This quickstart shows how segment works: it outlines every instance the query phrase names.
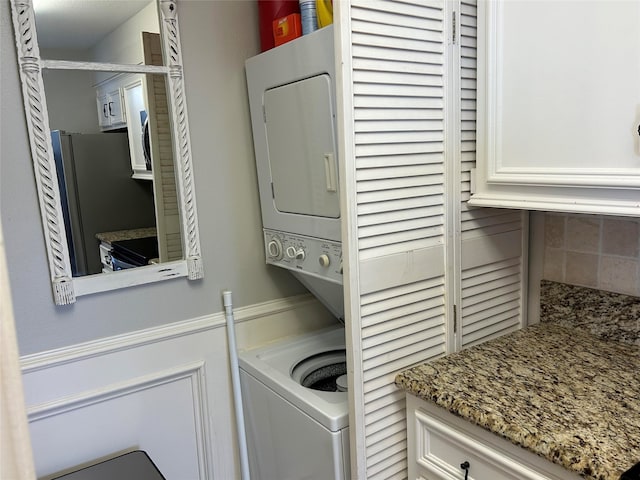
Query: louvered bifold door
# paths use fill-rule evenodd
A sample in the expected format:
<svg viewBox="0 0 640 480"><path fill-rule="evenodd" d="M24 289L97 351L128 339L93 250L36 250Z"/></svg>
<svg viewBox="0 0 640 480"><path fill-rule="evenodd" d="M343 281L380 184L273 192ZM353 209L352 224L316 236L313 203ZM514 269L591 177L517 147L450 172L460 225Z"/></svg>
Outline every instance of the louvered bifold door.
<svg viewBox="0 0 640 480"><path fill-rule="evenodd" d="M394 378L399 371L445 353L445 187L445 34L445 1L396 1L352 0L347 8L342 2L340 22L344 45L350 42L351 56L343 59L345 81L345 103L352 102L350 112L345 105L346 138L352 128L353 143L351 155L345 158L346 177L351 177L354 193L349 199L352 217L347 249L355 250L348 259L357 261L357 280L351 279L351 301L360 303L350 309L352 344L360 347L355 358L355 393L350 427L356 439L352 455L357 455L359 464L352 477L372 479L407 478L405 394L394 386Z"/></svg>
<svg viewBox="0 0 640 480"><path fill-rule="evenodd" d="M523 211L491 208L475 208L467 206L471 185L471 172L476 160L476 25L476 0L462 0L460 7L460 37L461 151L461 206L460 265L461 273L459 282L457 348L465 348L491 339L522 327L524 322L524 303L526 282L527 216Z"/></svg>

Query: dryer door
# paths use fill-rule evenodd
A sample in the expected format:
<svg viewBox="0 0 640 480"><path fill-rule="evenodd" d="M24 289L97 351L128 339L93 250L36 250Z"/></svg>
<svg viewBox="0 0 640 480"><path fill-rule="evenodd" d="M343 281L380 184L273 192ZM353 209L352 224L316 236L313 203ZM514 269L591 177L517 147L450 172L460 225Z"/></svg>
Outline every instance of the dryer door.
<svg viewBox="0 0 640 480"><path fill-rule="evenodd" d="M335 117L332 104L330 77L326 73L267 90L264 95L264 105L265 125L274 201L276 209L281 212L323 217L338 218L340 214L339 209L338 183L335 132Z"/></svg>

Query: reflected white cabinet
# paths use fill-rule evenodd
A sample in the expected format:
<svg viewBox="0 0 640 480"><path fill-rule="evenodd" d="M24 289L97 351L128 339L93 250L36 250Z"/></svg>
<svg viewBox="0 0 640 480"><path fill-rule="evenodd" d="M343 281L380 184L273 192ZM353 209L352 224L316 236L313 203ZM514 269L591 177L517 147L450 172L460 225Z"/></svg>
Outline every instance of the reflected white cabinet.
<svg viewBox="0 0 640 480"><path fill-rule="evenodd" d="M128 136L130 157L133 179L153 180L151 169L151 162L146 160L148 154L150 159L150 151L148 147L145 154L144 131L148 112L145 75L127 74L125 75L118 75L97 87L97 98L99 125L101 130L106 131L116 129L126 128Z"/></svg>
<svg viewBox="0 0 640 480"><path fill-rule="evenodd" d="M498 0L478 3L478 161L470 205L640 216L640 3L620 0L596 0L588 2L546 2L527 0L516 2Z"/></svg>
<svg viewBox="0 0 640 480"><path fill-rule="evenodd" d="M407 394L408 448L408 479L413 480L421 479L440 480L486 480L580 480L580 476L511 443L500 437L415 396Z"/></svg>
<svg viewBox="0 0 640 480"><path fill-rule="evenodd" d="M144 130L147 119L148 108L146 104L145 84L143 75L128 76L123 83L122 90L127 121L127 128L129 143L130 158L133 172L132 177L137 179L152 180L152 174L150 164L147 166L144 143Z"/></svg>
<svg viewBox="0 0 640 480"><path fill-rule="evenodd" d="M122 97L119 85L109 82L97 91L97 98L98 122L101 130L107 130L121 128L126 125L126 120L122 106Z"/></svg>

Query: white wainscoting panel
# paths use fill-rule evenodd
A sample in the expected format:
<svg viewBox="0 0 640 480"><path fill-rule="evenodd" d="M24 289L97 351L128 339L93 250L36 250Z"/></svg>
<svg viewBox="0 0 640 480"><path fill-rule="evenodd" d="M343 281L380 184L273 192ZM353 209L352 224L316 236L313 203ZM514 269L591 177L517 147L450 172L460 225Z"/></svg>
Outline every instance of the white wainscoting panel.
<svg viewBox="0 0 640 480"><path fill-rule="evenodd" d="M225 319L221 312L212 315L24 357L22 363L25 394L37 476L48 477L83 464L128 450L138 449L145 450L166 478L178 480L231 480L239 477L237 445L232 400ZM318 302L307 295L263 303L234 310L240 346L246 348L274 340L285 332L295 334L336 323Z"/></svg>
<svg viewBox="0 0 640 480"><path fill-rule="evenodd" d="M97 453L108 455L121 451L140 448L147 452L166 478L208 479L209 436L206 431L208 420L206 396L200 377L204 379L203 362L199 365L188 365L183 368L164 371L86 392L30 409L30 421L33 447L37 455L38 474L43 470L62 470L69 466L69 458L79 463L96 458Z"/></svg>

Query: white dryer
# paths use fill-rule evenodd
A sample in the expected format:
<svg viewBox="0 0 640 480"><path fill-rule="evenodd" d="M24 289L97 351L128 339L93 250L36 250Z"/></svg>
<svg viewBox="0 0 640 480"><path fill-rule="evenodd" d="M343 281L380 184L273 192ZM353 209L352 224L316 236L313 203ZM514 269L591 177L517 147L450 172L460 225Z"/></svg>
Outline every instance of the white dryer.
<svg viewBox="0 0 640 480"><path fill-rule="evenodd" d="M239 353L239 361L251 480L346 480L350 479L348 416L348 404L346 388L346 368L344 328L338 327L282 340L264 347Z"/></svg>
<svg viewBox="0 0 640 480"><path fill-rule="evenodd" d="M267 262L288 269L340 319L344 317L342 285L342 261L338 161L336 131L336 108L333 27L331 25L246 60L246 71Z"/></svg>

